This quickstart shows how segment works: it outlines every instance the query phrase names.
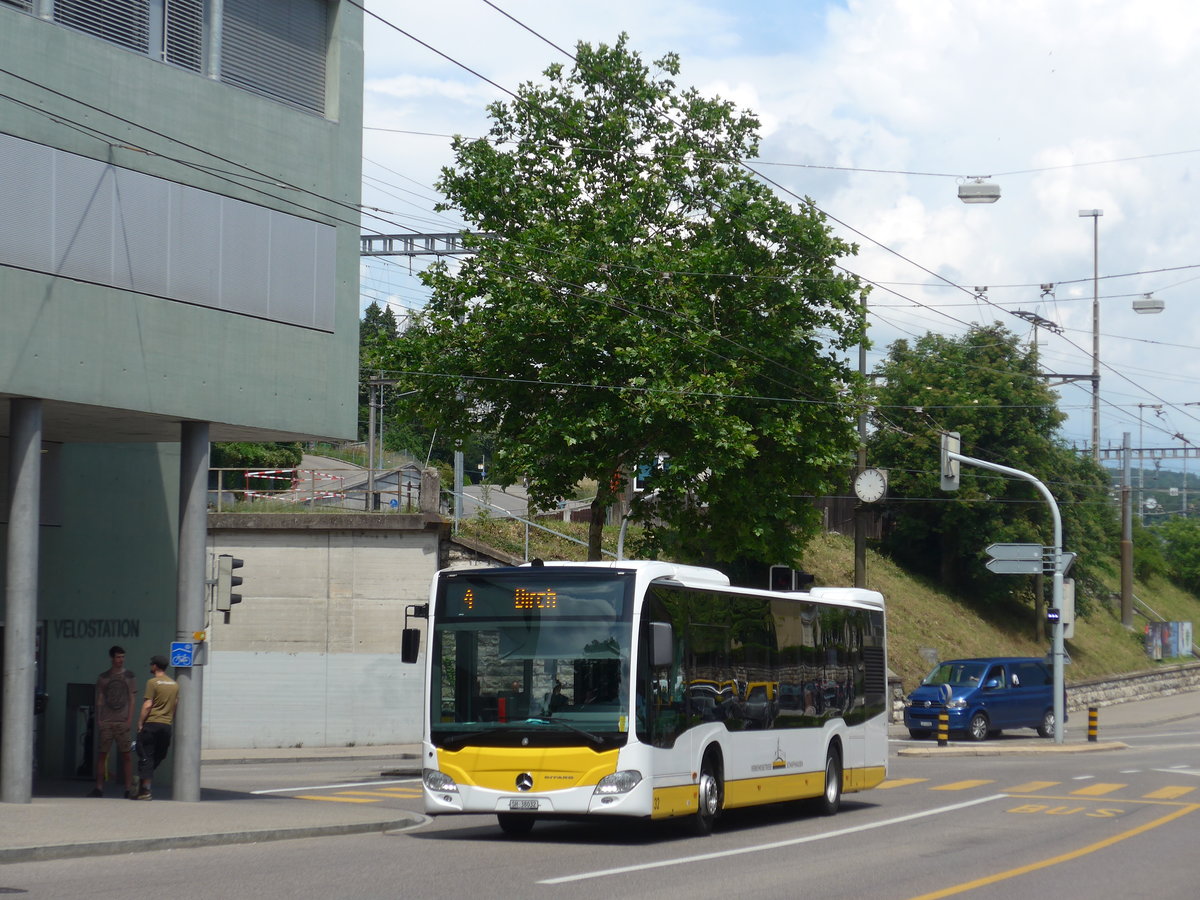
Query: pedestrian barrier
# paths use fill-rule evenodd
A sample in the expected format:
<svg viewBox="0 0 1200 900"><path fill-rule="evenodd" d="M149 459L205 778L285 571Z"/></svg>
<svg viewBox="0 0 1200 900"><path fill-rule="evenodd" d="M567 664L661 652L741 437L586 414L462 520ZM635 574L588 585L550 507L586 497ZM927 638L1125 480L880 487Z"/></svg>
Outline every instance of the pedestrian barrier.
<svg viewBox="0 0 1200 900"><path fill-rule="evenodd" d="M949 714L944 712L939 714L938 718L937 735L937 739L938 745L943 747L948 745L949 732Z"/></svg>

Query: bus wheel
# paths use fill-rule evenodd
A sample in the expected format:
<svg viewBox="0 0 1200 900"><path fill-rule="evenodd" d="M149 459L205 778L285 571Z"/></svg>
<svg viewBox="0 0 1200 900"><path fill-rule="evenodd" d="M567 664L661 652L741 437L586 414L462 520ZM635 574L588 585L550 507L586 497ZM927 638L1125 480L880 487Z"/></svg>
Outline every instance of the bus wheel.
<svg viewBox="0 0 1200 900"><path fill-rule="evenodd" d="M535 817L527 814L497 813L499 828L505 833L511 835L526 835L530 833L535 821Z"/></svg>
<svg viewBox="0 0 1200 900"><path fill-rule="evenodd" d="M696 815L692 818L691 827L695 834L703 836L711 833L723 803L723 785L719 766L715 761L712 754L706 754L701 769L698 781L698 807Z"/></svg>
<svg viewBox="0 0 1200 900"><path fill-rule="evenodd" d="M825 784L823 794L815 800L816 810L822 815L830 816L836 813L840 807L843 783L843 771L840 753L836 747L831 746L828 751L825 767Z"/></svg>

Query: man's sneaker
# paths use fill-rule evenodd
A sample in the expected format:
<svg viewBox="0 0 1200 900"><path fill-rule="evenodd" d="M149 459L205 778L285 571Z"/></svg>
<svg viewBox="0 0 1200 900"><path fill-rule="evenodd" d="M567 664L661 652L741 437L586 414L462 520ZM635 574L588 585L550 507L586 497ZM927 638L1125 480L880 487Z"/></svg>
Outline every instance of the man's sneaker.
<svg viewBox="0 0 1200 900"><path fill-rule="evenodd" d="M103 797L103 792L101 788L95 787L86 795L90 798L98 798Z"/></svg>
<svg viewBox="0 0 1200 900"><path fill-rule="evenodd" d="M142 791L135 796L134 799L142 801L148 801L152 800L152 796L151 792L147 791Z"/></svg>

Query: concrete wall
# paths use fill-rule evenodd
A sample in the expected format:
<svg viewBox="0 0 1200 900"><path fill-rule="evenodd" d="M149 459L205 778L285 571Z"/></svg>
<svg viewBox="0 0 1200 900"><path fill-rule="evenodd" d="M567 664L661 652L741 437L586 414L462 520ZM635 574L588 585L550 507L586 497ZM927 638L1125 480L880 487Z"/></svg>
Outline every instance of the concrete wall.
<svg viewBox="0 0 1200 900"><path fill-rule="evenodd" d="M433 575L445 562L441 552L449 528L440 517L423 515L262 515L212 514L209 518L209 550L214 554L227 553L245 561L240 570L242 602L233 607L228 626L217 612L211 625L205 685L203 746L208 748L360 745L419 741L424 667L403 665L398 658L406 605L426 603ZM423 629L424 619L410 622Z"/></svg>

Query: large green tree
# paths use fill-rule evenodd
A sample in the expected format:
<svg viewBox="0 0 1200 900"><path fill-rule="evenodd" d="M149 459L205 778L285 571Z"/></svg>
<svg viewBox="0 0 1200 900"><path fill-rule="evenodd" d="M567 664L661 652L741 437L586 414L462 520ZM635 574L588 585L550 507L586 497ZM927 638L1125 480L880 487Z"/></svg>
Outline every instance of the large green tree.
<svg viewBox="0 0 1200 900"><path fill-rule="evenodd" d="M578 44L575 65L546 68L544 84L523 84L513 101L492 103L486 137L454 140L455 165L444 169L438 187L479 236L467 238L475 253L457 267L435 266L424 276L433 293L427 308L400 337L390 367L406 374L420 417L458 436L483 432L496 437L490 477L501 484L527 479L532 500L547 509L584 479L595 479L590 556L599 559L600 526L634 468L663 455L668 463L653 476L653 501L640 494L632 515L646 519L652 542L674 558L715 562L792 560L817 520L809 498L828 490L854 448L848 409L855 383L842 352L859 339L861 287L834 264L855 249L832 236L821 213L806 201L790 206L735 161L756 156L758 121L727 102L675 86L679 60L670 54L650 67L621 38L613 46Z"/></svg>
<svg viewBox="0 0 1200 900"><path fill-rule="evenodd" d="M975 467L961 466L961 489L951 494L940 490L939 454L941 430L961 432L963 454L1027 472L1046 484L1061 508L1064 548L1080 553L1072 573L1077 583L1077 600L1085 610L1098 591L1097 570L1110 567L1118 536L1115 511L1108 499L1108 480L1103 469L1066 447L1058 431L1065 418L1039 370L1035 352L1022 348L1016 335L998 323L972 328L962 337L928 334L914 341L896 341L882 365L869 452L871 464L890 470L885 549L905 565L985 601L1007 595L1029 583L987 571L985 547L992 542L1051 543L1052 533L1048 506L1031 484Z"/></svg>

